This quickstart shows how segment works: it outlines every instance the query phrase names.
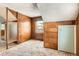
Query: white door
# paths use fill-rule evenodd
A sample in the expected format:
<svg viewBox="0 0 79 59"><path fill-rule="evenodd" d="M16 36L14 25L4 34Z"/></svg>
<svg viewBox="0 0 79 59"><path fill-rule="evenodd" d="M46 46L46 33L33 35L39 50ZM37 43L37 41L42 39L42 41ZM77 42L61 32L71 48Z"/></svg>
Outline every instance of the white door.
<svg viewBox="0 0 79 59"><path fill-rule="evenodd" d="M76 34L75 36L76 30L76 26L74 25L62 25L58 27L58 50L60 50L68 52L75 53L76 49L75 51L76 48L75 43L76 45L75 41L76 43L75 38Z"/></svg>

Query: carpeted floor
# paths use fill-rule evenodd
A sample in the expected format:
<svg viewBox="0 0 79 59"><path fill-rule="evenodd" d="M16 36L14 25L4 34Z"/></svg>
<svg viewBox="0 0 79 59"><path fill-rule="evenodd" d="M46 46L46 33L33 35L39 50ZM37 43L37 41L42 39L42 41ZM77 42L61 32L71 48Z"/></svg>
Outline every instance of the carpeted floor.
<svg viewBox="0 0 79 59"><path fill-rule="evenodd" d="M6 41L4 39L0 39L0 52L6 49Z"/></svg>
<svg viewBox="0 0 79 59"><path fill-rule="evenodd" d="M0 56L76 56L73 54L69 53L55 50L47 48L44 48L43 43L43 41L34 40L30 40L28 41L23 43L11 48L0 53Z"/></svg>
<svg viewBox="0 0 79 59"><path fill-rule="evenodd" d="M6 51L6 41L4 39L0 39L0 52L4 51L5 49ZM17 45L16 43L10 43L12 44L8 44L9 48L13 47Z"/></svg>

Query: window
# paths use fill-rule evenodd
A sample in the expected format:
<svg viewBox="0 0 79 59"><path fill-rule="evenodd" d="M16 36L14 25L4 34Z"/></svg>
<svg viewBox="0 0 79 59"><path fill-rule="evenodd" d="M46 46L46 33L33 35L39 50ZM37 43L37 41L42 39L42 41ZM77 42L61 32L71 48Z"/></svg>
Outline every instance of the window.
<svg viewBox="0 0 79 59"><path fill-rule="evenodd" d="M35 32L38 33L42 33L44 31L43 26L43 20L37 20L35 24L35 30L36 28Z"/></svg>
<svg viewBox="0 0 79 59"><path fill-rule="evenodd" d="M1 24L1 29L4 30L5 28L5 24Z"/></svg>

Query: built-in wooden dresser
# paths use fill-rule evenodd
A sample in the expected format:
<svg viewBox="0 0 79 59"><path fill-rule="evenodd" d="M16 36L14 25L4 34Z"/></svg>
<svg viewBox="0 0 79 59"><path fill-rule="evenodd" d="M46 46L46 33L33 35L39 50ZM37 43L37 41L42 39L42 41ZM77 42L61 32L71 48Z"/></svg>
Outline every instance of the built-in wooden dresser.
<svg viewBox="0 0 79 59"><path fill-rule="evenodd" d="M75 20L70 20L66 21L62 21L52 22L45 22L44 25L44 34L43 38L44 42L44 47L49 48L58 49L58 26L61 25L74 25L75 24Z"/></svg>
<svg viewBox="0 0 79 59"><path fill-rule="evenodd" d="M58 36L57 24L53 23L49 22L51 23L47 22L49 23L44 23L44 32L45 30L44 35L44 46L47 48L59 49L56 47L58 47L57 43L58 44L57 42Z"/></svg>

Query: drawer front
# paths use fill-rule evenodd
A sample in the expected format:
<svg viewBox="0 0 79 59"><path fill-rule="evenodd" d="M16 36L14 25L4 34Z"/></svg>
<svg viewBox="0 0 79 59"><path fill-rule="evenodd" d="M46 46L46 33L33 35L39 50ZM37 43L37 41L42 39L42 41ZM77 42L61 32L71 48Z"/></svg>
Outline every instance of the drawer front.
<svg viewBox="0 0 79 59"><path fill-rule="evenodd" d="M58 36L58 34L56 33L49 33L45 34L45 37L52 38L57 38Z"/></svg>
<svg viewBox="0 0 79 59"><path fill-rule="evenodd" d="M56 49L57 49L57 39L50 38L49 37L50 43L51 48Z"/></svg>
<svg viewBox="0 0 79 59"><path fill-rule="evenodd" d="M58 32L57 28L51 28L53 27L47 29L44 31L49 32Z"/></svg>
<svg viewBox="0 0 79 59"><path fill-rule="evenodd" d="M46 48L51 48L51 46L48 42L46 43L45 41L44 46Z"/></svg>
<svg viewBox="0 0 79 59"><path fill-rule="evenodd" d="M54 40L54 38L50 38L46 37L44 41L44 43L45 47L50 48L57 49L58 45L56 37Z"/></svg>

